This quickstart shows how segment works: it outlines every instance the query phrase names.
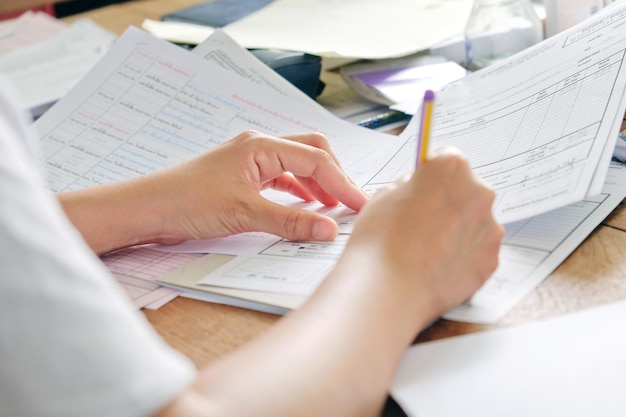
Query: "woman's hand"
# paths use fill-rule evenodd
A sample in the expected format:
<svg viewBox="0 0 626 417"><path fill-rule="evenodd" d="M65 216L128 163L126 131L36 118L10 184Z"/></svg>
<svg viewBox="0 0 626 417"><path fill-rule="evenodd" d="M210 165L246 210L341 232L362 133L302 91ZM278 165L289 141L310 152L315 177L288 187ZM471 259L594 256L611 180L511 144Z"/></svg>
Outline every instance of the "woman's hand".
<svg viewBox="0 0 626 417"><path fill-rule="evenodd" d="M363 274L378 274L390 288L410 298L406 302L421 310L412 316L431 321L465 301L490 277L497 267L499 249L504 230L494 219L491 209L495 193L473 174L467 161L456 150L448 149L440 152L417 169L414 174L377 193L359 215L356 225L339 267L342 271L363 269Z"/></svg>
<svg viewBox="0 0 626 417"><path fill-rule="evenodd" d="M346 176L323 135L313 133L277 138L248 130L215 149L177 166L128 181L62 194L58 196L68 216L95 252L102 253L118 248L141 243L175 243L188 239L206 239L250 231L264 231L294 240L333 240L337 233L337 225L332 219L317 213L273 203L259 194L263 189L270 188L290 193L307 201L317 200L332 207L340 202L355 210L360 210L368 199L367 195Z"/></svg>
<svg viewBox="0 0 626 417"><path fill-rule="evenodd" d="M378 416L399 361L406 348L424 326L471 296L495 270L503 231L490 214L494 193L473 175L466 160L457 154L449 152L435 156L419 167L413 175L378 193L360 213L352 236L338 263L320 287L302 307L292 312L268 331L245 346L202 369L198 381L162 412L161 416L202 415L246 415L265 416L288 415L308 416L335 415ZM288 387L288 395L280 388Z"/></svg>

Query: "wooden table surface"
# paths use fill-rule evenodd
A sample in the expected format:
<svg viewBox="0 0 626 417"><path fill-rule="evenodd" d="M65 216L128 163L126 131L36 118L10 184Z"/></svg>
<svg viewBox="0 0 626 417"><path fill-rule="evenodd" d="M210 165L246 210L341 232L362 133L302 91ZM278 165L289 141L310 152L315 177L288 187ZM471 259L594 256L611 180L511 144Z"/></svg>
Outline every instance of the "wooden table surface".
<svg viewBox="0 0 626 417"><path fill-rule="evenodd" d="M417 338L417 342L470 333L496 327L509 326L558 315L626 298L626 257L624 253L626 246L626 206L623 202L541 285L524 299L496 325L490 326L439 320ZM278 320L278 316L227 306L208 303L179 297L156 311L144 311L147 318L167 342L188 356L198 365L206 364L243 344L263 332ZM70 22L82 17L88 17L107 29L120 34L130 25L140 26L145 18L158 19L162 14L201 2L190 0L145 0L111 6L67 18ZM327 73L322 76L331 85L337 82L337 74ZM319 100L324 103L332 92L325 92Z"/></svg>

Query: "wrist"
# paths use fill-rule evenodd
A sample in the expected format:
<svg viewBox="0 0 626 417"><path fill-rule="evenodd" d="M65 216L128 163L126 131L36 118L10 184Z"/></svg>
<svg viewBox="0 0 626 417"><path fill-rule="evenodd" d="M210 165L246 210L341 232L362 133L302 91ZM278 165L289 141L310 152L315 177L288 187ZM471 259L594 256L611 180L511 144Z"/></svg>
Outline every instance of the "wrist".
<svg viewBox="0 0 626 417"><path fill-rule="evenodd" d="M58 199L71 223L76 227L92 250L98 254L102 254L121 248L143 243L155 242L163 236L161 206L150 197L146 195L141 179L137 179L59 194Z"/></svg>

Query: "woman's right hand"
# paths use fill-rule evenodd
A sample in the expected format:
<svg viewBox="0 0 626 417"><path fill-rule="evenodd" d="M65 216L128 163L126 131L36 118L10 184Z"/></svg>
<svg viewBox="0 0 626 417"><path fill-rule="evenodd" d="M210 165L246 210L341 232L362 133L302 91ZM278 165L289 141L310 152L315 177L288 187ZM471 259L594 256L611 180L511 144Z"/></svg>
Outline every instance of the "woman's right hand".
<svg viewBox="0 0 626 417"><path fill-rule="evenodd" d="M440 151L416 170L412 175L378 192L360 213L349 243L340 262L358 262L370 264L368 269L382 274L381 279L387 280L405 295L414 298L412 302L420 311L415 312L415 317L433 320L470 298L494 272L498 264L499 247L504 234L503 229L494 219L491 209L495 193L474 175L466 159L452 148Z"/></svg>

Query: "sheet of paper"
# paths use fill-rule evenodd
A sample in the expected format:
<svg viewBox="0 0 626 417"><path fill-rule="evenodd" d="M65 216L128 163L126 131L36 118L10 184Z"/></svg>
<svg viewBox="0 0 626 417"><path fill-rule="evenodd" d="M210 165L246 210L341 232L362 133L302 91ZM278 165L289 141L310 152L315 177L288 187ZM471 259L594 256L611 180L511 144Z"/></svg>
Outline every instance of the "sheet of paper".
<svg viewBox="0 0 626 417"><path fill-rule="evenodd" d="M244 131L251 128L273 135L281 135L314 131L324 133L345 169L358 182L363 183L372 166L381 166L398 147L397 137L354 126L301 101L297 101L231 73L218 66L165 41L161 41L132 27L99 64L60 102L35 123L41 137L49 187L54 191L71 190L132 177L179 163L216 146Z"/></svg>
<svg viewBox="0 0 626 417"><path fill-rule="evenodd" d="M160 252L146 247L136 247L122 250L102 256L102 260L122 287L135 307L142 308L156 309L165 303L170 301L180 293L170 288L163 287L156 283L156 279L167 272L192 262L202 256L195 254L171 253Z"/></svg>
<svg viewBox="0 0 626 417"><path fill-rule="evenodd" d="M626 169L624 165L615 163L611 167L605 186L601 194L537 216L504 225L506 233L501 250L498 269L494 274L469 302L443 316L451 320L481 323L495 323L546 278L597 226L626 196ZM270 245L253 249L249 247L233 260L207 273L205 277L196 282L201 285L206 285L274 292L285 294L311 295L342 253L356 216L346 211L344 218L337 212L334 216L340 224L340 236L333 242L294 242L278 239Z"/></svg>
<svg viewBox="0 0 626 417"><path fill-rule="evenodd" d="M276 135L313 130L325 133L347 172L368 191L372 192L413 169L416 138L409 133L398 138L362 129L339 120L309 104L294 100L246 80L173 45L161 42L139 30L130 30L116 45L113 51L64 99L35 124L41 134L50 188L57 191L74 189L135 176L177 163L210 148L251 127ZM354 213L340 206L328 213L340 223L341 236L333 243L277 241L245 256L238 256L210 278L223 281L205 283L295 294L311 294L342 252L354 219ZM542 149L543 144L527 157L535 161L544 161L548 167L559 168L563 160L540 159L552 148ZM528 192L524 196L527 200L518 209L528 216L527 207L537 204L535 194ZM613 85L620 78L609 71L595 77L602 81L613 76ZM513 104L496 101L503 116ZM597 67L614 69L612 58ZM595 98L609 105L613 96L609 95ZM558 70L554 78L566 71L551 61L550 65ZM536 172L536 165L526 164L526 174ZM515 158L504 158L499 166L517 162ZM547 87L530 83L525 90L534 87L549 92ZM576 88L586 80L583 76L578 83L569 82ZM593 138L601 144L603 137L599 134ZM492 138L508 137L490 132ZM558 124L559 119L555 116L552 123ZM127 117L129 109L135 117ZM309 209L320 210L314 204ZM598 58L601 51L591 56Z"/></svg>
<svg viewBox="0 0 626 417"><path fill-rule="evenodd" d="M303 102L312 106L319 111L326 111L322 106L273 70L263 63L251 53L239 45L221 29L216 29L212 35L192 50L192 53L201 56L206 60L214 63L229 71L258 84L266 86L273 89L279 93Z"/></svg>
<svg viewBox="0 0 626 417"><path fill-rule="evenodd" d="M610 156L605 155L604 150L616 136L615 119L623 115L622 103L626 86L626 73L622 64L625 43L615 39L626 40L626 30L612 30L624 22L623 8L598 16L595 20L552 39L493 68L475 74L447 88L438 95L431 140L434 147L446 145L459 147L468 157L476 173L498 192L493 213L502 223L509 223L581 201L588 195L597 195L601 190L590 189L594 175L598 175L599 165L609 166ZM309 294L319 283L341 251L342 241L329 244L278 242L267 248L261 248L251 257L239 257L201 281L205 284L301 294ZM414 118L401 136L406 143L384 167L373 175L364 187L371 194L413 169L416 144L417 118ZM526 285L532 288L548 275L543 272L534 283ZM594 28L594 37L587 37L588 28ZM516 298L528 291L515 291ZM596 225L603 219L594 217ZM572 39L578 39L572 45L567 41ZM575 221L566 227L577 227ZM494 318L479 318L488 322ZM558 263L546 269L552 270Z"/></svg>
<svg viewBox="0 0 626 417"><path fill-rule="evenodd" d="M537 216L511 223L505 225L505 235L501 249L499 266L494 274L469 302L443 316L448 319L460 321L491 324L497 322L556 269L613 210L626 198L626 167L618 163L611 165L605 185L601 194Z"/></svg>
<svg viewBox="0 0 626 417"><path fill-rule="evenodd" d="M181 44L197 45L200 44L213 34L216 29L211 27L189 23L172 21L158 21L150 19L145 19L140 27L158 38Z"/></svg>
<svg viewBox="0 0 626 417"><path fill-rule="evenodd" d="M624 111L623 102L626 83L625 47L626 43L626 7L622 4L602 10L584 23L545 41L503 62L473 74L447 87L437 95L430 147L455 146L467 155L475 172L497 191L494 213L500 222L510 222L577 201L600 192ZM416 124L404 130L407 135L418 130Z"/></svg>
<svg viewBox="0 0 626 417"><path fill-rule="evenodd" d="M461 336L416 345L408 349L399 365L390 390L392 396L410 417L447 417L470 416L493 417L551 417L555 416L584 417L592 416L621 417L626 409L626 397L623 393L626 382L626 329L623 322L626 314L626 300L616 303L530 324Z"/></svg>
<svg viewBox="0 0 626 417"><path fill-rule="evenodd" d="M35 117L41 115L46 109L69 91L93 66L106 52L117 36L107 31L88 20L81 20L74 23L61 32L45 41L40 42L27 46L6 54L0 57L0 70L17 88Z"/></svg>
<svg viewBox="0 0 626 417"><path fill-rule="evenodd" d="M623 198L622 188L598 195L599 191L588 189L597 167L605 161L602 150L614 129L614 115L623 114L624 71L619 68L624 54L624 43L606 41L625 38L625 32L612 29L621 22L622 14L617 11L598 16L595 21L571 30L495 67L477 74L445 90L441 97L433 131L433 145L454 145L465 151L476 171L496 189L498 196L494 212L500 221L507 223L508 236L502 251L501 267L485 287L468 304L446 316L453 319L488 323L496 321L538 284L578 245ZM200 280L199 284L303 295L311 294L342 252L352 221L348 216L341 224L344 235L331 244L315 242L300 243L281 240L236 258ZM416 120L402 134L405 144L381 171L375 172L364 188L371 194L414 168ZM557 214L547 212L570 203ZM577 43L583 43L588 55L583 54ZM595 37L587 37L592 27Z"/></svg>
<svg viewBox="0 0 626 417"><path fill-rule="evenodd" d="M19 49L38 42L46 40L64 30L67 26L67 24L57 19L52 17L46 13L30 11L23 14L19 17L6 23L0 27L0 56L12 51Z"/></svg>
<svg viewBox="0 0 626 417"><path fill-rule="evenodd" d="M506 232L499 269L492 279L465 305L448 313L445 317L453 320L484 323L494 323L500 320L511 308L554 270L577 246L622 200L626 192L626 168L620 164L613 164L607 177L604 192L601 196L573 204L559 210L505 226ZM187 266L172 271L158 280L184 292L192 292L194 297L212 301L210 297L221 296L220 302L237 304L241 299L256 302L246 307L266 311L267 304L282 307L285 312L299 307L305 300L307 296L282 293L271 293L201 284L204 277L230 260L222 256L208 255ZM344 226L350 230L346 221Z"/></svg>
<svg viewBox="0 0 626 417"><path fill-rule="evenodd" d="M317 55L375 59L404 56L430 47L462 32L472 7L471 0L388 0L382 1L366 0L276 0L264 8L225 27L226 32L240 44L249 48L269 48L302 51Z"/></svg>

